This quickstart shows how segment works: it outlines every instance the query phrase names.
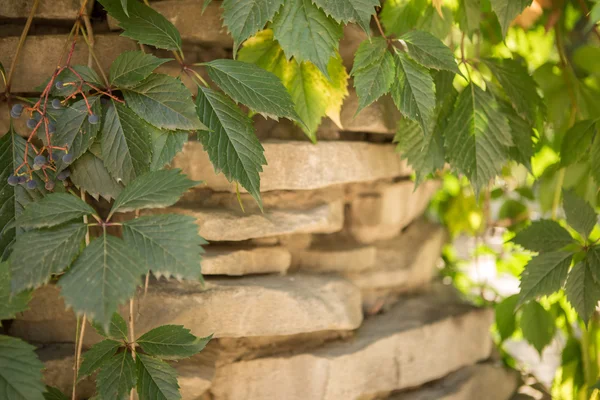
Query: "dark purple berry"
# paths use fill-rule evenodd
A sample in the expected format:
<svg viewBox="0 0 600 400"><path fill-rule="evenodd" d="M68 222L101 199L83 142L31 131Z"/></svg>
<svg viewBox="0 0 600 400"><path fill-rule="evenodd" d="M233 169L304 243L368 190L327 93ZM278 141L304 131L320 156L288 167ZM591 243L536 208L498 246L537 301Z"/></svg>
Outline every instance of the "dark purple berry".
<svg viewBox="0 0 600 400"><path fill-rule="evenodd" d="M38 121L34 120L36 119L30 118L32 119L28 119L26 124L29 129L34 129L37 125Z"/></svg>
<svg viewBox="0 0 600 400"><path fill-rule="evenodd" d="M49 191L53 190L55 186L55 182L50 180L45 183L45 189Z"/></svg>
<svg viewBox="0 0 600 400"><path fill-rule="evenodd" d="M34 164L32 168L32 169L37 171L41 169L42 169L42 165L36 164Z"/></svg>
<svg viewBox="0 0 600 400"><path fill-rule="evenodd" d="M60 90L64 88L64 83L61 81L56 81L55 86L56 88Z"/></svg>
<svg viewBox="0 0 600 400"><path fill-rule="evenodd" d="M109 100L107 98L103 97L101 97L101 104L105 106L107 106L109 104Z"/></svg>
<svg viewBox="0 0 600 400"><path fill-rule="evenodd" d="M37 184L35 180L28 180L26 184L27 189L33 190L34 189L37 187Z"/></svg>
<svg viewBox="0 0 600 400"><path fill-rule="evenodd" d="M93 125L97 124L99 121L99 116L95 114L92 114L88 116L88 122Z"/></svg>
<svg viewBox="0 0 600 400"><path fill-rule="evenodd" d="M21 104L14 104L11 110L12 111L16 114L21 114L24 108L25 107Z"/></svg>
<svg viewBox="0 0 600 400"><path fill-rule="evenodd" d="M15 113L11 110L10 112L10 116L14 119L16 119L20 118L21 114L17 114Z"/></svg>
<svg viewBox="0 0 600 400"><path fill-rule="evenodd" d="M28 179L27 176L23 175L22 175L18 177L18 182L19 184L23 184L26 183L27 179Z"/></svg>
<svg viewBox="0 0 600 400"><path fill-rule="evenodd" d="M70 170L67 169L62 171L58 174L57 175L57 179L61 181L63 181L67 179L70 175Z"/></svg>
<svg viewBox="0 0 600 400"><path fill-rule="evenodd" d="M8 184L12 186L16 186L19 182L19 178L16 176L14 175L10 175L7 180Z"/></svg>
<svg viewBox="0 0 600 400"><path fill-rule="evenodd" d="M64 163L69 164L73 161L73 155L71 154L65 154L64 156L63 154L62 160Z"/></svg>
<svg viewBox="0 0 600 400"><path fill-rule="evenodd" d="M46 157L42 155L37 155L34 159L34 164L40 165L42 166L46 164Z"/></svg>
<svg viewBox="0 0 600 400"><path fill-rule="evenodd" d="M62 104L60 100L61 99L53 99L51 104L54 109L59 109L63 108Z"/></svg>

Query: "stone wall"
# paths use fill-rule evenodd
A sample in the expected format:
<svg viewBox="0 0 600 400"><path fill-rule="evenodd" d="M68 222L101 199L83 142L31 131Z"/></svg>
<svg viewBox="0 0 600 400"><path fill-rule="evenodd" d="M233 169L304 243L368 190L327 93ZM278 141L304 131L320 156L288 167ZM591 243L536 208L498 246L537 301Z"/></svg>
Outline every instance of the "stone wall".
<svg viewBox="0 0 600 400"><path fill-rule="evenodd" d="M206 284L158 280L151 281L147 292L137 296L136 334L162 324L183 324L199 337L214 333L214 340L197 356L174 364L179 373L183 399L245 400L452 399L509 399L517 386L517 377L492 360L492 343L489 333L493 311L467 305L452 289L435 282L437 264L446 235L441 227L421 217L439 183L431 181L414 190L408 166L400 160L391 141L397 114L387 98L371 106L354 118L358 100L353 92L345 101L341 116L342 129L326 120L318 132L319 143L313 146L292 123L267 121L257 116L257 133L263 142L268 163L260 179L265 213L261 212L248 194L240 194L246 210L240 210L233 185L215 172L199 142L189 142L171 166L183 169L192 179L205 181L170 209L149 212L178 212L196 217L200 234L209 241L202 263ZM36 291L30 308L9 325L9 333L39 345L39 355L46 365L45 380L67 392L72 384L73 344L76 321L72 311L67 311L56 287L50 285ZM52 72L80 1L76 0L43 0L15 72L13 91L29 95ZM230 56L232 40L220 26L220 2L212 2L203 14L201 0L170 0L151 3L180 29L189 63ZM0 63L10 65L23 23L34 0L0 0ZM95 49L105 69L121 51L136 49L135 43L118 35L116 24L91 7ZM351 67L353 52L365 33L347 27L341 50L347 68ZM79 384L80 399L93 395L94 383L89 379ZM101 340L89 325L84 338L84 349ZM6 103L0 103L0 131L8 130ZM86 47L78 47L73 60L85 64L88 58ZM178 65L166 64L162 72L178 75Z"/></svg>

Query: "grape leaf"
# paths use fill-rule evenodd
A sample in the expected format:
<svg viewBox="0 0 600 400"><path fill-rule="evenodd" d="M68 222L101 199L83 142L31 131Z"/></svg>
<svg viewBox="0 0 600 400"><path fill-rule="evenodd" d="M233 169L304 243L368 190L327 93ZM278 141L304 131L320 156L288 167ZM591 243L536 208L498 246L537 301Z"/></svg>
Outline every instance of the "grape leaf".
<svg viewBox="0 0 600 400"><path fill-rule="evenodd" d="M10 260L12 271L12 293L17 293L25 289L36 288L48 282L52 274L60 273L69 266L80 251L80 247L87 231L86 225L78 222L55 227L28 231L18 236Z"/></svg>
<svg viewBox="0 0 600 400"><path fill-rule="evenodd" d="M583 199L578 196L572 191L563 190L563 206L568 224L581 234L584 240L588 239L597 222L597 216L591 205Z"/></svg>
<svg viewBox="0 0 600 400"><path fill-rule="evenodd" d="M148 77L156 68L173 59L162 59L146 53L142 51L125 51L116 58L111 65L109 78L111 84L120 87L126 87L134 85Z"/></svg>
<svg viewBox="0 0 600 400"><path fill-rule="evenodd" d="M24 311L28 309L28 304L31 298L31 292L26 291L13 295L11 291L11 281L10 266L8 262L0 262L0 321L3 320L13 319L17 313Z"/></svg>
<svg viewBox="0 0 600 400"><path fill-rule="evenodd" d="M590 149L592 146L592 140L596 132L596 120L584 120L576 122L566 133L562 141L560 154L561 158L561 164L565 167L577 162L587 153L581 150L584 149Z"/></svg>
<svg viewBox="0 0 600 400"><path fill-rule="evenodd" d="M262 203L260 192L260 178L259 174L262 170L262 165L266 165L263 148L255 134L251 119L246 115L229 99L224 95L207 88L199 87L197 98L197 106L201 121L209 127L212 132L200 131L198 134L204 148L207 152L216 172L222 172L230 182L234 180L240 183L255 199L262 209Z"/></svg>
<svg viewBox="0 0 600 400"><path fill-rule="evenodd" d="M112 339L119 341L124 341L128 340L128 329L126 321L123 318L117 311L112 316L109 327L108 332L106 332L103 326L92 321L92 325L97 332L99 334L104 337Z"/></svg>
<svg viewBox="0 0 600 400"><path fill-rule="evenodd" d="M518 299L518 295L512 295L503 300L495 306L495 319L496 325L502 342L512 336L516 329L516 308Z"/></svg>
<svg viewBox="0 0 600 400"><path fill-rule="evenodd" d="M147 272L146 266L139 262L137 255L129 249L123 240L111 235L104 234L103 236L92 240L75 262L72 268L60 279L59 284L66 305L73 308L77 315L87 314L88 318L103 325L106 331L110 323L111 318L118 305L132 297L141 281L141 275Z"/></svg>
<svg viewBox="0 0 600 400"><path fill-rule="evenodd" d="M123 399L127 398L131 390L136 385L136 365L130 352L125 351L112 356L109 360L104 362L96 379L98 391L102 399Z"/></svg>
<svg viewBox="0 0 600 400"><path fill-rule="evenodd" d="M399 36L414 28L417 24L428 4L427 0L413 0L411 1L387 1L383 2L383 8L379 16L382 23L388 36L391 35Z"/></svg>
<svg viewBox="0 0 600 400"><path fill-rule="evenodd" d="M523 307L520 323L523 336L539 353L541 355L543 349L551 342L555 335L556 329L554 318L551 313L546 310L543 306L536 302L530 302Z"/></svg>
<svg viewBox="0 0 600 400"><path fill-rule="evenodd" d="M136 358L137 368L137 391L141 400L151 399L156 400L177 400L182 398L179 392L179 386L177 380L177 371L168 364L162 361L144 354L138 354Z"/></svg>
<svg viewBox="0 0 600 400"><path fill-rule="evenodd" d="M190 91L186 88L180 80L164 74L151 74L148 78L131 87L123 90L123 94L127 105L144 120L159 128L173 130L180 129L184 130L207 129L198 119Z"/></svg>
<svg viewBox="0 0 600 400"><path fill-rule="evenodd" d="M175 203L183 194L183 193L200 182L190 180L177 169L173 170L162 170L149 172L139 177L126 187L115 200L110 212L109 217L116 212L126 212L138 209L153 208L162 208L167 207Z"/></svg>
<svg viewBox="0 0 600 400"><path fill-rule="evenodd" d="M54 387L46 386L46 391L43 395L45 400L69 400L70 398L68 397L58 389Z"/></svg>
<svg viewBox="0 0 600 400"><path fill-rule="evenodd" d="M591 168L592 173L593 177L598 185L600 185L600 135L596 135L596 136L592 145L590 154Z"/></svg>
<svg viewBox="0 0 600 400"><path fill-rule="evenodd" d="M565 291L569 302L577 312L587 325L590 318L595 312L597 305L600 300L600 285L593 277L593 273L586 259L576 264L571 271L567 280Z"/></svg>
<svg viewBox="0 0 600 400"><path fill-rule="evenodd" d="M561 226L556 221L548 220L538 220L532 222L530 225L518 233L512 240L515 243L528 250L542 253L556 251L570 244L575 243L568 231Z"/></svg>
<svg viewBox="0 0 600 400"><path fill-rule="evenodd" d="M96 214L96 211L90 206L74 195L65 193L51 193L35 203L31 203L25 207L22 213L16 220L16 225L23 228L38 228L55 226L88 215Z"/></svg>
<svg viewBox="0 0 600 400"><path fill-rule="evenodd" d="M309 61L316 65L319 70L329 79L328 65L331 58L335 57L342 34L342 26L326 15L324 11L312 4L310 0L287 0L280 11L274 19L272 26L274 37L279 43L288 59L294 57L298 62Z"/></svg>
<svg viewBox="0 0 600 400"><path fill-rule="evenodd" d="M510 129L513 145L509 149L510 158L526 167L530 172L532 169L531 162L534 152L533 133L533 129L530 123L523 118L515 111L511 105L501 100L499 103L501 111L508 121Z"/></svg>
<svg viewBox="0 0 600 400"><path fill-rule="evenodd" d="M162 276L198 280L201 275L200 261L203 250L201 245L208 243L198 235L198 227L193 217L170 214L147 216L123 222L123 238L130 248L137 250L144 261L145 265L158 277Z"/></svg>
<svg viewBox="0 0 600 400"><path fill-rule="evenodd" d="M255 111L275 119L279 117L285 117L300 122L300 119L294 108L294 104L289 94L280 79L272 73L250 63L233 60L222 59L212 61L206 64L209 76L223 91L235 101L243 104Z"/></svg>
<svg viewBox="0 0 600 400"><path fill-rule="evenodd" d="M93 373L103 365L107 360L111 359L122 345L120 342L107 339L95 344L87 351L83 354L83 358L78 373L78 379L81 379Z"/></svg>
<svg viewBox="0 0 600 400"><path fill-rule="evenodd" d="M380 0L313 0L314 3L325 11L325 13L333 18L338 22L346 24L350 22L356 22L368 35L370 32L370 23L371 17L375 12L375 8L380 6Z"/></svg>
<svg viewBox="0 0 600 400"><path fill-rule="evenodd" d="M596 282L600 283L600 246L596 246L589 249L586 258L587 262L593 277Z"/></svg>
<svg viewBox="0 0 600 400"><path fill-rule="evenodd" d="M181 50L182 43L180 35L176 27L162 15L148 6L138 1L129 2L126 14L119 0L99 0L100 4L104 7L108 14L117 20L120 26L124 31L123 36L130 38L144 44L167 50Z"/></svg>
<svg viewBox="0 0 600 400"><path fill-rule="evenodd" d="M108 200L115 198L122 191L122 186L111 177L102 160L90 152L87 152L71 165L71 174L70 179L74 185L90 194L93 197L98 200L100 196Z"/></svg>
<svg viewBox="0 0 600 400"><path fill-rule="evenodd" d="M129 107L113 100L107 107L103 122L101 142L104 165L109 172L117 181L121 181L126 185L138 176L149 171L152 158L152 144L150 140L150 132L159 130L137 116Z"/></svg>
<svg viewBox="0 0 600 400"><path fill-rule="evenodd" d="M44 400L43 393L45 389L42 379L42 370L44 366L35 353L35 347L17 338L0 335L0 392L3 396L3 400Z"/></svg>
<svg viewBox="0 0 600 400"><path fill-rule="evenodd" d="M240 44L263 28L267 22L271 21L285 0L224 0L222 5L223 9L223 22L231 34L234 40L234 58Z"/></svg>
<svg viewBox="0 0 600 400"><path fill-rule="evenodd" d="M572 258L572 254L560 251L541 253L529 261L521 275L519 303L520 304L540 296L549 295L560 290L563 286L566 279Z"/></svg>
<svg viewBox="0 0 600 400"><path fill-rule="evenodd" d="M388 92L394 81L395 75L395 69L394 58L387 50L387 43L385 39L376 37L369 40L366 40L361 43L355 55L353 69L351 72L354 78L354 85L359 101L359 105L356 114L366 107Z"/></svg>
<svg viewBox="0 0 600 400"><path fill-rule="evenodd" d="M169 131L151 130L150 133L152 145L152 160L150 166L150 171L155 171L161 169L172 161L176 154L182 150L183 146L188 139L188 133L184 131Z"/></svg>
<svg viewBox="0 0 600 400"><path fill-rule="evenodd" d="M528 6L532 3L532 0L491 0L491 6L493 10L497 16L501 27L503 36L506 36L508 29L515 18Z"/></svg>
<svg viewBox="0 0 600 400"><path fill-rule="evenodd" d="M410 57L423 66L438 70L445 70L456 73L460 73L452 51L439 39L427 32L415 30L405 34L400 37L401 41L405 44Z"/></svg>
<svg viewBox="0 0 600 400"><path fill-rule="evenodd" d="M482 16L480 0L459 0L455 19L459 22L460 29L471 35L474 31L479 30L480 24L482 20Z"/></svg>
<svg viewBox="0 0 600 400"><path fill-rule="evenodd" d="M505 118L499 111L499 106L491 95L472 83L460 94L445 132L447 155L454 168L467 176L477 192L489 182L497 174L507 158L508 147L512 145L508 124Z"/></svg>
<svg viewBox="0 0 600 400"><path fill-rule="evenodd" d="M129 17L128 5L128 1L126 0L121 0L121 4L124 12L127 17Z"/></svg>
<svg viewBox="0 0 600 400"><path fill-rule="evenodd" d="M403 53L399 52L395 55L396 69L396 80L393 85L391 91L394 102L398 108L405 116L419 123L426 135L430 135L433 122L435 103L435 87L433 79L428 70L411 59Z"/></svg>
<svg viewBox="0 0 600 400"><path fill-rule="evenodd" d="M92 84L97 87L104 87L104 84L102 80L94 70L86 65L72 65L73 70L66 68L57 75L54 82L60 81L64 83L76 83L76 85L66 85L59 89L54 85L51 86L50 91L50 95L54 97L68 97L75 93L78 89L80 84L84 81ZM44 83L36 88L36 91L43 92L50 81L51 77L44 81ZM91 88L89 85L83 85L82 90L87 93ZM47 111L54 111L50 106Z"/></svg>
<svg viewBox="0 0 600 400"><path fill-rule="evenodd" d="M163 325L149 331L138 338L136 342L139 344L146 354L163 359L176 360L189 357L200 352L210 340L212 336L204 338L199 338L190 333L190 330L178 325Z"/></svg>

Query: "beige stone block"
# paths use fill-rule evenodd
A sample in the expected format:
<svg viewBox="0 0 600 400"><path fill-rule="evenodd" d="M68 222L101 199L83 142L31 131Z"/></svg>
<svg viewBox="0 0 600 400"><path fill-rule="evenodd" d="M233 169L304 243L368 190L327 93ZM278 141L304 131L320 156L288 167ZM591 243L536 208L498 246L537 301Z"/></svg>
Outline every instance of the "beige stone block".
<svg viewBox="0 0 600 400"><path fill-rule="evenodd" d="M493 319L493 310L475 308L457 303L455 297L451 299L434 293L408 299L398 304L387 313L370 318L357 330L351 341L330 343L317 350L286 356L275 356L234 363L218 368L211 390L216 400L284 399L289 400L328 400L372 398L381 393L413 387L444 377L449 373L488 357L492 348L489 329Z"/></svg>
<svg viewBox="0 0 600 400"><path fill-rule="evenodd" d="M345 142L341 141L313 143L293 141L268 141L263 144L266 159L268 163L261 174L261 192L277 190L308 190L321 188L333 185L354 182L366 182L375 180L409 175L411 170L407 165L395 152L395 146L391 144L373 144L361 142ZM235 192L235 185L231 183L221 174L217 175L200 142L188 142L181 153L176 156L171 165L175 168L181 168L191 179L204 181L207 187L213 190Z"/></svg>
<svg viewBox="0 0 600 400"><path fill-rule="evenodd" d="M316 245L304 250L293 251L293 262L294 266L304 271L317 272L345 272L352 271L356 272L368 270L374 266L376 262L376 248L373 246L362 246L344 245L332 246L327 244L323 246L317 243Z"/></svg>
<svg viewBox="0 0 600 400"><path fill-rule="evenodd" d="M437 181L429 181L422 184L415 190L413 181L402 181L397 183L382 185L369 192L359 194L350 204L348 224L350 233L357 241L368 244L377 241L391 239L398 235L403 228L407 226L410 222L423 213L427 206L430 199L440 185Z"/></svg>
<svg viewBox="0 0 600 400"><path fill-rule="evenodd" d="M51 76L58 64L67 39L67 35L45 35L41 36L32 36L28 37L20 53L12 83L12 93L31 93L36 92L35 88L44 82ZM94 34L95 42L94 50L97 55L103 69L107 73L112 62L118 55L125 51L138 49L136 42L130 39L113 34ZM0 39L0 62L8 68L14 56L19 37L5 37ZM88 59L88 47L81 39L77 44L72 60L72 65L81 64L87 65ZM2 81L0 89L4 90Z"/></svg>
<svg viewBox="0 0 600 400"><path fill-rule="evenodd" d="M169 324L183 325L198 336L234 337L276 336L328 330L352 330L360 326L362 319L360 291L354 285L341 278L303 275L247 277L241 279L208 279L204 288L198 283L169 281L151 282L146 298L138 301L139 309L136 322L136 333L141 334L160 325ZM72 311L66 311L64 303L56 286L50 285L36 290L28 311L24 312L11 325L10 334L35 342L45 343L70 342L74 340L75 318ZM88 327L84 340L86 346L92 345L101 339L92 327ZM122 315L128 315L128 307L122 307Z"/></svg>
<svg viewBox="0 0 600 400"><path fill-rule="evenodd" d="M50 19L75 20L81 7L81 0L53 0L51 1L40 1L35 14L35 19ZM35 0L2 0L0 3L0 18L17 18L19 19L28 18ZM88 10L93 6L93 1L88 1Z"/></svg>
<svg viewBox="0 0 600 400"><path fill-rule="evenodd" d="M205 275L229 275L234 276L254 274L273 273L285 273L291 264L291 252L285 248L280 246L264 247L209 245L205 247L206 251L202 258L202 273Z"/></svg>
<svg viewBox="0 0 600 400"><path fill-rule="evenodd" d="M368 35L361 27L356 24L349 24L345 26L344 25L343 36L340 42L339 51L344 63L345 68L349 73L352 69L354 56L359 46L363 41L368 40Z"/></svg>

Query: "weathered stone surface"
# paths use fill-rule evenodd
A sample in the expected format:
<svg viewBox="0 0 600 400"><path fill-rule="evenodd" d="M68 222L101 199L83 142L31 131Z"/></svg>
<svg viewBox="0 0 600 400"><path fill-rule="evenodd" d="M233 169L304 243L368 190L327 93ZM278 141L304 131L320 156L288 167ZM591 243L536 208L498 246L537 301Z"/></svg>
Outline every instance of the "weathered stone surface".
<svg viewBox="0 0 600 400"><path fill-rule="evenodd" d="M140 309L136 323L136 333L141 334L162 324L174 324L183 325L198 336L206 336L213 333L215 337L248 337L286 335L327 330L349 330L357 328L362 320L360 293L356 287L345 280L333 277L294 275L285 277L279 276L246 277L242 279L207 279L205 289L198 283L152 282L145 298L139 300ZM68 342L73 340L75 329L75 318L72 311L65 311L64 303L56 286L47 286L36 291L29 310L17 318L11 326L10 333L28 340L43 343ZM90 327L87 331L83 343L87 346L99 341L99 335ZM125 316L129 312L124 307L121 311Z"/></svg>
<svg viewBox="0 0 600 400"><path fill-rule="evenodd" d="M271 141L263 143L268 164L261 175L261 191L286 190L310 190L343 183L373 181L373 180L410 175L410 169L397 155L392 144L375 144L355 142L320 142L316 144L290 141ZM181 153L176 156L172 164L173 168L180 168L192 179L204 181L207 187L213 190L235 192L235 185L227 181L222 174L216 175L205 151L199 142L188 142Z"/></svg>
<svg viewBox="0 0 600 400"><path fill-rule="evenodd" d="M415 191L413 181L402 181L394 184L385 184L376 186L372 191L368 191L360 194L351 202L348 221L349 229L354 238L362 243L372 243L376 241L394 238L405 227L425 210L431 197L440 184L436 181L429 181L422 184Z"/></svg>
<svg viewBox="0 0 600 400"><path fill-rule="evenodd" d="M339 51L344 63L345 68L349 71L351 71L353 66L354 56L359 46L363 41L368 40L368 35L361 27L356 24L349 24L345 26L344 25L343 36L340 42Z"/></svg>
<svg viewBox="0 0 600 400"><path fill-rule="evenodd" d="M178 375L178 383L180 387L180 392L183 400L193 400L197 399L209 389L215 372L214 366L204 365L195 356L193 358L182 360L172 364L176 368Z"/></svg>
<svg viewBox="0 0 600 400"><path fill-rule="evenodd" d="M426 382L438 379L459 368L470 365L489 356L492 346L489 330L493 317L492 310L474 308L459 304L451 298L434 293L405 300L397 305L389 312L369 319L356 331L353 339L348 342L331 343L317 350L288 356L259 358L254 360L238 362L218 368L211 390L215 400L296 399L334 400L343 399L369 399L379 394L420 385Z"/></svg>
<svg viewBox="0 0 600 400"><path fill-rule="evenodd" d="M52 1L40 1L35 14L35 18L50 19L75 20L78 14L81 4L81 0L54 0ZM20 0L16 1L4 0L0 2L0 18L28 18L35 0ZM94 1L90 1L87 8L91 9Z"/></svg>
<svg viewBox="0 0 600 400"><path fill-rule="evenodd" d="M316 272L340 272L355 271L355 272L367 270L373 267L376 261L376 249L372 246L355 246L351 245L323 246L316 242L316 245L304 250L298 250L293 252L293 263L294 267L307 271Z"/></svg>
<svg viewBox="0 0 600 400"><path fill-rule="evenodd" d="M496 400L509 400L517 388L518 378L518 374L514 371L509 370L500 365L495 365L491 363L484 363L463 368L437 381L416 389L392 395L388 400L471 400L475 399Z"/></svg>
<svg viewBox="0 0 600 400"><path fill-rule="evenodd" d="M205 246L206 252L202 257L202 273L205 275L241 275L271 273L284 273L289 267L291 263L291 256L290 251L285 248L280 246L264 247L243 247L212 245Z"/></svg>
<svg viewBox="0 0 600 400"><path fill-rule="evenodd" d="M145 213L179 213L195 217L199 226L199 234L204 238L210 241L236 241L287 234L312 233L331 233L341 230L343 226L343 204L339 202L329 203L307 210L294 210L266 209L264 213L257 212L245 213L230 210L216 209L198 209L175 207L165 209L151 210Z"/></svg>

